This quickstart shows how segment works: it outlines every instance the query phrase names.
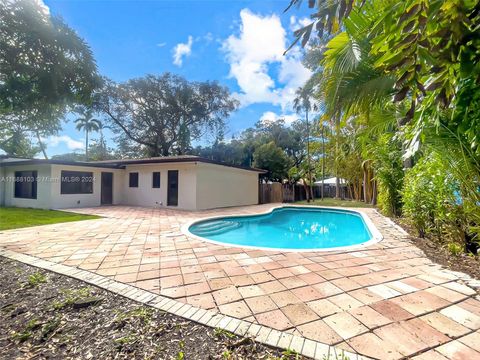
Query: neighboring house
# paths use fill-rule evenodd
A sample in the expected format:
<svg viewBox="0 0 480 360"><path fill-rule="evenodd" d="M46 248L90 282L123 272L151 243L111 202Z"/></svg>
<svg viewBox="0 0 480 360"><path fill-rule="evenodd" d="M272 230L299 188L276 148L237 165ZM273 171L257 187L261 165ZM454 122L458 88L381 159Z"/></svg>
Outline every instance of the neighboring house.
<svg viewBox="0 0 480 360"><path fill-rule="evenodd" d="M27 207L53 209L96 206L115 204L155 207L169 207L181 209L196 210L256 204L258 203L259 174L264 173L263 170L230 165L194 156L184 156L162 157L127 160L118 160L83 162L52 160L11 158L3 156L0 159L0 206Z"/></svg>
<svg viewBox="0 0 480 360"><path fill-rule="evenodd" d="M322 184L322 183L327 186L332 186L336 187L336 177L331 177L333 178L328 178L323 180L323 183L322 180L315 181L314 184L317 186L321 186ZM346 186L347 182L345 179L341 178L339 178L339 182L340 186Z"/></svg>

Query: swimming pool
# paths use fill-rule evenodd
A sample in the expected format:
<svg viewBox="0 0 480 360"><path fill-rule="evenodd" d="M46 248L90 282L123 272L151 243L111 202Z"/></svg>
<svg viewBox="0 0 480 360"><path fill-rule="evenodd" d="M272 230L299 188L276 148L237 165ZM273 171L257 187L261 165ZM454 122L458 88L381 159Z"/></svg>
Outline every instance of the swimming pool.
<svg viewBox="0 0 480 360"><path fill-rule="evenodd" d="M355 211L315 207L284 206L276 208L265 214L242 216L233 216L217 217L194 222L188 225L186 231L201 239L225 245L254 248L273 249L292 251L303 251L334 250L354 246L363 246L381 240L381 235L368 218L362 213Z"/></svg>

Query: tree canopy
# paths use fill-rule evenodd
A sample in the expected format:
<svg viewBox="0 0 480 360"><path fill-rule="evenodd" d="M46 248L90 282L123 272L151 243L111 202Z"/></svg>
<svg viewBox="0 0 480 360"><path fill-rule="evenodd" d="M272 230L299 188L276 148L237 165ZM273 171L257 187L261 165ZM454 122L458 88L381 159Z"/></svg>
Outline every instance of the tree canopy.
<svg viewBox="0 0 480 360"><path fill-rule="evenodd" d="M286 155L285 152L272 141L261 145L255 150L254 155L254 166L268 171L267 175L270 180L280 182L288 176L288 171L291 165L290 160Z"/></svg>
<svg viewBox="0 0 480 360"><path fill-rule="evenodd" d="M35 1L29 0L14 0L0 2L0 113L6 113L28 111L47 106L61 106L69 103L82 102L88 102L92 92L99 84L95 62L91 50L84 40L77 35L75 31L66 25L61 18L51 15Z"/></svg>
<svg viewBox="0 0 480 360"><path fill-rule="evenodd" d="M119 136L119 140L141 146L149 156L165 156L173 154L184 154L191 149L191 142L199 138L208 132L217 133L223 130L226 118L237 108L238 102L232 98L228 89L215 82L190 82L180 76L168 73L159 76L149 75L119 84L108 81L98 97L97 108L106 115L113 129Z"/></svg>
<svg viewBox="0 0 480 360"><path fill-rule="evenodd" d="M2 136L0 144L10 142L6 129L16 128L16 132L34 133L37 138L55 133L61 129L61 119L67 109L74 104L90 104L92 92L100 85L100 80L91 50L82 38L58 17L50 15L38 2L31 0L0 1L0 132Z"/></svg>
<svg viewBox="0 0 480 360"><path fill-rule="evenodd" d="M306 159L306 141L307 135L305 122L301 120L296 120L290 124L286 124L283 118L276 120L262 120L257 122L254 127L248 128L243 131L237 136L227 141L219 139L209 146L198 146L192 150L192 154L223 162L245 166L256 166L269 171L266 176L269 180L282 181L288 179L288 171L290 167L299 167ZM269 159L270 155L274 158Z"/></svg>

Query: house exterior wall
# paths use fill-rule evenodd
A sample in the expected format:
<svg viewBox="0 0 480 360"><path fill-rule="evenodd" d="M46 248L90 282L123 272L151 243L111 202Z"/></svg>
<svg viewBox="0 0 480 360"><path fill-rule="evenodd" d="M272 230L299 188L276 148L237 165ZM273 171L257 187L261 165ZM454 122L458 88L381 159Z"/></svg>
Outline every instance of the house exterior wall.
<svg viewBox="0 0 480 360"><path fill-rule="evenodd" d="M5 206L5 191L6 183L5 172L5 168L1 167L0 168L0 206Z"/></svg>
<svg viewBox="0 0 480 360"><path fill-rule="evenodd" d="M61 209L65 208L84 207L101 206L101 172L109 172L113 173L113 204L122 204L124 199L123 196L123 188L125 175L122 169L118 169L90 167L62 165L51 165L52 168L51 173L52 179L58 179L58 181L53 181L51 187L51 208ZM74 171L79 171L92 172L94 180L93 185L93 194L61 194L61 170Z"/></svg>
<svg viewBox="0 0 480 360"><path fill-rule="evenodd" d="M4 185L0 185L4 188L4 206L20 207L43 208L51 208L51 186L52 182L49 180L51 176L51 167L48 165L17 165L4 167ZM13 181L16 171L32 171L36 169L38 178L37 185L37 198L35 199L15 198L15 182Z"/></svg>
<svg viewBox="0 0 480 360"><path fill-rule="evenodd" d="M126 166L124 178L124 203L130 205L134 205L152 207L167 207L167 196L168 170L178 170L178 206L172 206L172 208L191 210L196 210L196 163L166 163L131 165ZM138 188L129 188L129 173L137 171L139 175ZM152 188L152 180L153 172L160 172L160 188Z"/></svg>
<svg viewBox="0 0 480 360"><path fill-rule="evenodd" d="M258 172L206 163L198 163L197 168L197 201L197 210L226 207L258 204Z"/></svg>
<svg viewBox="0 0 480 360"><path fill-rule="evenodd" d="M85 166L51 164L17 165L7 166L0 168L0 176L3 180L0 184L0 206L29 207L35 208L56 209L101 206L101 172L113 172L113 204L132 205L150 207L170 207L176 209L197 210L256 204L258 203L258 172L213 164L193 161L191 162L138 164L126 165L126 169L116 169ZM93 194L61 194L61 170L72 171L93 172ZM7 180L15 177L15 171L29 171L36 170L38 174L37 189L37 199L14 198L15 182ZM167 206L168 170L178 170L178 206ZM138 187L129 187L129 176L130 172L139 172ZM160 188L152 188L153 172L160 172Z"/></svg>

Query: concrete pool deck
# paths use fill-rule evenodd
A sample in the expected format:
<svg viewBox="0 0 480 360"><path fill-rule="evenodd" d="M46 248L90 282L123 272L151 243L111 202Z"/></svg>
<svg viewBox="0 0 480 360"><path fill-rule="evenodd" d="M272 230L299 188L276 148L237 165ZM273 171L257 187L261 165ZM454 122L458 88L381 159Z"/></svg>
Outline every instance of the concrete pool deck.
<svg viewBox="0 0 480 360"><path fill-rule="evenodd" d="M261 205L196 212L121 206L102 207L71 210L76 212L101 215L102 219L34 227L0 232L0 248L5 256L27 255L22 260L38 258L37 264L50 264L50 269L68 269L69 275L80 274L87 279L89 274L100 283L120 283L154 294L186 304L184 316L198 308L225 315L230 319L236 319L237 328L246 323L260 326L266 334L254 334L272 345L293 348L313 357L323 344L373 358L388 359L414 358L419 359L480 359L480 299L477 290L480 283L464 274L447 270L427 259L420 249L412 244L407 234L373 209L359 209L368 216L384 237L382 241L363 248L324 252L286 252L226 247L187 236L180 231L183 224L205 217L238 214L252 214L268 211L274 204Z"/></svg>

